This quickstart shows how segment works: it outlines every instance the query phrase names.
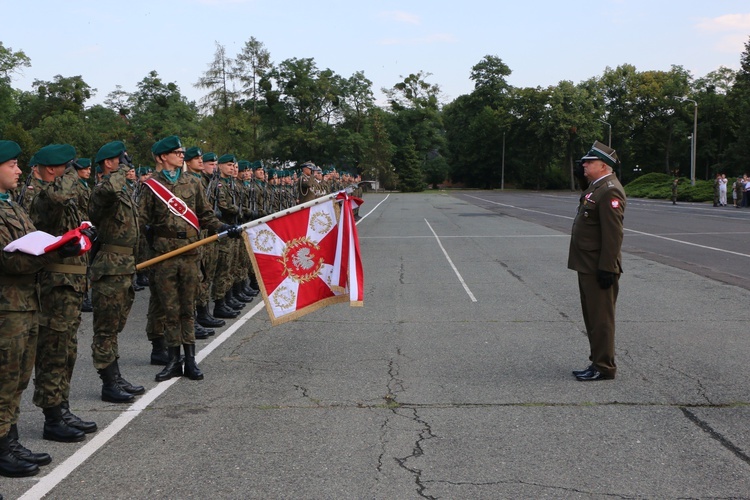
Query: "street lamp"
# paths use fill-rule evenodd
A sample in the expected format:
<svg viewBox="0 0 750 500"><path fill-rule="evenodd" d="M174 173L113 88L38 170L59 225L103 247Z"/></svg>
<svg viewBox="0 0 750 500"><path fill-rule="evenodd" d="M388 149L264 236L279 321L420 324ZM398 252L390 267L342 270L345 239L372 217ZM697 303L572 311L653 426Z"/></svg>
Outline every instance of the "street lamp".
<svg viewBox="0 0 750 500"><path fill-rule="evenodd" d="M611 124L602 119L597 120L601 122L608 126L609 128L608 146L611 148L612 128ZM621 181L622 179L622 167L620 162L619 167L619 171L618 176Z"/></svg>
<svg viewBox="0 0 750 500"><path fill-rule="evenodd" d="M694 122L693 133L691 137L691 185L695 186L696 178L696 164L697 142L697 125L698 107L698 103L694 100L686 98L677 98L682 101L686 101L694 103Z"/></svg>
<svg viewBox="0 0 750 500"><path fill-rule="evenodd" d="M506 134L504 130L503 134L502 151L501 172L501 190L504 190L504 182L505 160L505 136Z"/></svg>

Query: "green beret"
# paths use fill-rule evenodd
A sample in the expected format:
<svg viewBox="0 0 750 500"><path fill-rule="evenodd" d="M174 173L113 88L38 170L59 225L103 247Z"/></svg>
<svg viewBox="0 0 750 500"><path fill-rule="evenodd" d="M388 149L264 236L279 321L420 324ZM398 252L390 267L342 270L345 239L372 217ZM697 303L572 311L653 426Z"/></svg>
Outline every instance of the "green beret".
<svg viewBox="0 0 750 500"><path fill-rule="evenodd" d="M246 160L240 160L238 163L238 171L242 171L249 170L251 166L250 162Z"/></svg>
<svg viewBox="0 0 750 500"><path fill-rule="evenodd" d="M168 153L182 147L182 145L178 136L172 135L174 136L169 136L155 143L152 147L152 152L155 156L158 155Z"/></svg>
<svg viewBox="0 0 750 500"><path fill-rule="evenodd" d="M118 157L126 150L124 143L120 141L114 141L106 144L100 148L95 157L94 163L99 163L107 159Z"/></svg>
<svg viewBox="0 0 750 500"><path fill-rule="evenodd" d="M259 160L252 162L252 168L255 170L259 169L263 169L263 166L261 161Z"/></svg>
<svg viewBox="0 0 750 500"><path fill-rule="evenodd" d="M0 163L4 163L10 160L15 159L19 156L21 152L21 148L16 142L7 140L0 140Z"/></svg>
<svg viewBox="0 0 750 500"><path fill-rule="evenodd" d="M101 165L97 165L95 169L95 173L98 174L102 174L103 172Z"/></svg>
<svg viewBox="0 0 750 500"><path fill-rule="evenodd" d="M74 146L67 144L51 144L40 149L34 156L38 165L45 166L55 166L67 164L76 157L76 152Z"/></svg>
<svg viewBox="0 0 750 500"><path fill-rule="evenodd" d="M203 154L202 158L204 162L211 162L216 161L218 160L218 156L214 152L210 152L208 153Z"/></svg>
<svg viewBox="0 0 750 500"><path fill-rule="evenodd" d="M75 164L78 164L76 168L80 167L80 169L83 169L90 168L92 163L90 159L88 158L78 158L75 162Z"/></svg>
<svg viewBox="0 0 750 500"><path fill-rule="evenodd" d="M190 147L185 150L185 157L184 155L185 162L203 155L202 150L198 147Z"/></svg>
<svg viewBox="0 0 750 500"><path fill-rule="evenodd" d="M138 176L142 176L147 174L150 172L150 168L141 166L141 167L136 168L136 173Z"/></svg>
<svg viewBox="0 0 750 500"><path fill-rule="evenodd" d="M29 161L28 165L30 168L36 166L38 163L35 156L32 156Z"/></svg>
<svg viewBox="0 0 750 500"><path fill-rule="evenodd" d="M219 164L228 163L235 163L237 162L236 157L232 154L226 154L219 157L218 162Z"/></svg>

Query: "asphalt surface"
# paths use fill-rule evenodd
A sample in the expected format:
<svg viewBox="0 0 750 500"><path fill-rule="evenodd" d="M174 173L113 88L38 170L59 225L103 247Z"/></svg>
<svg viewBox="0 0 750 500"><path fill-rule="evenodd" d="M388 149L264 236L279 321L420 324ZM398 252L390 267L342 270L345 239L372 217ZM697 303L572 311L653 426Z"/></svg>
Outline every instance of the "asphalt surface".
<svg viewBox="0 0 750 500"><path fill-rule="evenodd" d="M120 345L123 376L150 389L135 406L107 404L99 400L100 383L90 362L91 315L84 315L71 403L76 414L99 423L100 431L75 445L42 441L43 414L30 403L32 389L26 390L19 427L22 442L33 450L51 452L54 461L31 479L0 478L0 492L7 498L178 498L750 498L749 362L750 242L747 232L750 209L629 199L617 325L618 379L592 383L577 382L569 371L588 365L575 273L566 269L569 233L578 197L570 193L469 191L444 193L367 194L358 227L365 269L365 307L355 309L341 303L272 329L264 309L250 303L247 314L198 344L205 381L181 379L155 384L144 328L148 291L139 292Z"/></svg>

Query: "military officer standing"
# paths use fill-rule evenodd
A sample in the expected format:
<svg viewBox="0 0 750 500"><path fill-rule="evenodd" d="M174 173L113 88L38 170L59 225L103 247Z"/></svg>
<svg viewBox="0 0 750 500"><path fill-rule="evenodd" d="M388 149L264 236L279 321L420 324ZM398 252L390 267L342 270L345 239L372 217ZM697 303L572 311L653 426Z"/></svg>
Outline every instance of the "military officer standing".
<svg viewBox="0 0 750 500"><path fill-rule="evenodd" d="M226 231L230 237L237 238L241 236L241 228L220 223L207 201L201 184L191 175L182 175L183 158L185 153L178 136L170 136L155 143L151 149L159 172L148 181L139 201L139 224L142 230L148 225L153 233L152 249L159 255L183 247L198 240L201 228L206 228L209 232ZM165 314L165 333L168 349L169 360L164 369L156 375L156 381L163 381L183 374L183 365L180 356L180 347L184 348L184 375L193 380L201 380L205 377L195 362L194 315L195 309L195 295L198 285L198 252L194 249L182 254L178 257L166 260L155 265L151 290L158 294Z"/></svg>
<svg viewBox="0 0 750 500"><path fill-rule="evenodd" d="M597 141L582 159L583 172L590 185L583 191L573 225L569 251L568 268L577 271L580 296L584 321L590 347L590 367L572 372L579 381L595 381L615 378L616 373L615 352L615 311L619 288L619 277L622 272L621 259L621 248L623 237L623 223L626 200L625 192L613 171L619 160L614 150Z"/></svg>
<svg viewBox="0 0 750 500"><path fill-rule="evenodd" d="M143 386L131 384L120 375L118 337L124 328L134 300L133 280L135 272L135 260L139 239L139 230L135 202L127 186L129 173L133 168L122 141L115 141L101 146L94 161L102 167L102 181L95 187L91 196L89 212L90 219L98 229L99 248L91 265L91 278L93 286L92 300L94 307L92 353L93 363L102 381L101 399L106 402L126 403L133 401L135 395L143 394L146 390Z"/></svg>
<svg viewBox="0 0 750 500"><path fill-rule="evenodd" d="M38 257L19 252L0 252L0 351L2 358L0 365L0 475L8 477L27 477L39 472L38 466L49 464L52 458L47 453L33 453L20 444L17 426L20 410L21 395L28 385L34 366L37 345L39 310L38 292L36 273L51 262L51 257L44 255ZM21 171L18 167L17 157L22 151L16 142L2 140L0 144L0 248L36 229L33 223L21 206L11 199L10 191L16 188ZM76 245L76 251L65 255L78 254Z"/></svg>
<svg viewBox="0 0 750 500"><path fill-rule="evenodd" d="M301 165L302 173L298 179L297 184L297 190L299 198L299 204L314 200L317 196L317 183L312 174L313 170L316 169L315 165L310 162L306 162Z"/></svg>

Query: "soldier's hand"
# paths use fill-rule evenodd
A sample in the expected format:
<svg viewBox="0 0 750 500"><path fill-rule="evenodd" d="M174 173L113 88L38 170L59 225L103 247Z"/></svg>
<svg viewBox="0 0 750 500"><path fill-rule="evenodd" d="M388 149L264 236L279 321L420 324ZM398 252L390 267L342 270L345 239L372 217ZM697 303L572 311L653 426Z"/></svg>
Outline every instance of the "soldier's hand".
<svg viewBox="0 0 750 500"><path fill-rule="evenodd" d="M615 274L611 272L602 270L597 270L597 280L601 289L608 289L614 284Z"/></svg>
<svg viewBox="0 0 750 500"><path fill-rule="evenodd" d="M58 255L62 258L67 258L77 256L81 253L81 246L78 240L71 240L57 250Z"/></svg>
<svg viewBox="0 0 750 500"><path fill-rule="evenodd" d="M240 226L236 225L223 224L219 229L220 232L226 232L228 237L235 239L240 238L242 233L242 229Z"/></svg>
<svg viewBox="0 0 750 500"><path fill-rule="evenodd" d="M81 233L88 237L91 242L95 242L98 236L98 232L95 226L90 226L86 228L81 230Z"/></svg>

